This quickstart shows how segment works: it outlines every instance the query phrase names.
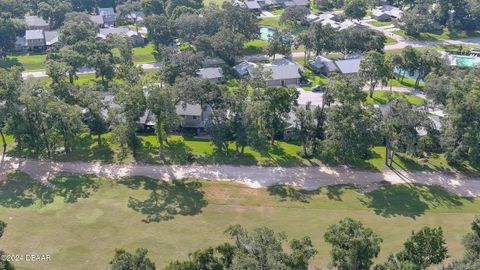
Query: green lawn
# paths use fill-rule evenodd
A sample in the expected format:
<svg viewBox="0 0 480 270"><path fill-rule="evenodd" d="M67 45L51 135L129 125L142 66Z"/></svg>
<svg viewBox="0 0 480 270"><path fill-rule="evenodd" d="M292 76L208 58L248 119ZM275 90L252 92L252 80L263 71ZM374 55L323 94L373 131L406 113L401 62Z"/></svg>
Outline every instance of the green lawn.
<svg viewBox="0 0 480 270"><path fill-rule="evenodd" d="M155 47L152 43L150 43L142 47L134 47L133 50L133 59L134 63L139 64L157 62L155 55L156 54Z"/></svg>
<svg viewBox="0 0 480 270"><path fill-rule="evenodd" d="M244 46L244 53L248 55L256 54L260 54L264 53L264 49L267 47L268 43L269 42L261 39L257 39L245 43Z"/></svg>
<svg viewBox="0 0 480 270"><path fill-rule="evenodd" d="M329 79L326 77L325 76L314 73L311 69L306 67L303 73L310 83L308 85L302 86L303 89L308 91L311 90L312 87L323 84L327 83ZM302 61L296 61L302 63L303 61L303 59L300 60Z"/></svg>
<svg viewBox="0 0 480 270"><path fill-rule="evenodd" d="M9 55L6 61L0 60L0 67L5 68L9 68L13 66L17 66L22 67L25 71L29 71L44 70L44 64L46 57L46 53L23 53L25 54L17 53L19 54Z"/></svg>
<svg viewBox="0 0 480 270"><path fill-rule="evenodd" d="M385 22L374 20L370 21L367 21L369 22L367 23L377 27L382 27L394 25L393 24L392 22Z"/></svg>
<svg viewBox="0 0 480 270"><path fill-rule="evenodd" d="M422 33L418 36L410 36L406 34L403 30L396 30L392 32L403 37L406 39L416 41L431 41L448 40L452 40L473 37L480 37L480 30L470 31L466 31L456 30L453 32L451 32L445 27L441 33Z"/></svg>
<svg viewBox="0 0 480 270"><path fill-rule="evenodd" d="M385 104L389 103L392 99L397 98L405 98L410 104L418 106L425 104L425 100L421 98L407 93L393 92L387 91L389 90L375 90L373 96L373 98L368 97L367 102L371 104ZM387 89L388 87L383 88Z"/></svg>
<svg viewBox="0 0 480 270"><path fill-rule="evenodd" d="M387 38L385 45L393 45L398 43L397 40L396 40L392 38L387 36L386 38Z"/></svg>
<svg viewBox="0 0 480 270"><path fill-rule="evenodd" d="M375 191L364 194L348 186L333 186L312 192L301 191L282 186L265 189L251 189L239 184L224 182L193 181L168 183L142 178L126 179L122 181L113 181L97 177L75 176L51 178L52 186L48 188L20 173L9 175L9 180L0 184L0 217L9 224L1 241L2 250L9 254L26 254L32 252L51 255L51 262L17 262L16 267L21 270L50 269L106 269L115 249L122 248L132 251L139 247L147 248L151 259L156 263L157 269L162 269L170 260L187 259L189 252L228 241L223 232L229 225L240 224L249 229L262 226L285 232L291 239L310 236L319 254L311 261L312 266L322 268L328 266L330 246L324 242L323 236L328 226L345 217L350 217L361 221L384 239L377 262L382 261L391 253L398 251L412 230L417 230L424 226L442 226L451 258L461 258L463 253L462 236L470 230L470 223L480 210L480 201L461 198L436 187L408 185L392 186L387 185ZM165 194L165 200L149 200L154 194ZM168 212L164 209L177 210Z"/></svg>
<svg viewBox="0 0 480 270"><path fill-rule="evenodd" d="M280 17L278 16L279 17L274 17L262 18L259 23L259 24L263 26L267 26L275 28L280 28Z"/></svg>

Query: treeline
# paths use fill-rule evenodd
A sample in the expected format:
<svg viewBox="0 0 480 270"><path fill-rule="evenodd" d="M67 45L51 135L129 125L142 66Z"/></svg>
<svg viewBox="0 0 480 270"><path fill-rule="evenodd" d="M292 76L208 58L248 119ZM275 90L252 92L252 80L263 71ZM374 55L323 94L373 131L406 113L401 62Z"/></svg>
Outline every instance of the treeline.
<svg viewBox="0 0 480 270"><path fill-rule="evenodd" d="M316 255L317 251L309 237L289 240L284 233L277 233L268 228L263 227L249 231L239 225L232 225L225 232L231 241L214 247L210 247L190 253L188 260L171 262L164 270L193 270L204 269L227 270L264 269L307 270L311 259ZM385 262L377 264L373 262L380 252L383 239L370 229L365 227L360 221L346 218L328 227L324 235L324 241L331 245L330 255L331 259L330 266L342 270L366 270L370 269L381 270L424 270L432 266L441 264L448 256L448 251L441 227L437 228L425 227L416 232L412 231L411 235L404 243L402 249L395 253L389 255ZM444 264L439 267L443 270L470 270L477 269L480 265L480 219L476 218L472 223L472 231L465 235L462 242L466 250L463 259ZM148 258L146 249L138 249L133 254L121 249L115 251L114 257L110 263L110 269L127 269L150 270L156 269L155 264Z"/></svg>

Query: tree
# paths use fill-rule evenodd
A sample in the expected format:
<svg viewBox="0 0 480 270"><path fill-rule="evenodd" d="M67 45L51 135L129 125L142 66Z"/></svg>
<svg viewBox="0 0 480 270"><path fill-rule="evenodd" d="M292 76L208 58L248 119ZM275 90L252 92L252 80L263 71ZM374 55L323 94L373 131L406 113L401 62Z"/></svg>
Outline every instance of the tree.
<svg viewBox="0 0 480 270"><path fill-rule="evenodd" d="M128 252L122 249L116 249L115 252L114 257L110 263L110 269L113 270L155 270L155 264L147 257L148 249L138 248L134 254Z"/></svg>
<svg viewBox="0 0 480 270"><path fill-rule="evenodd" d="M96 41L93 46L92 50L89 54L88 59L89 66L93 67L95 70L95 74L96 78L101 77L102 83L112 80L114 75L114 59L113 54L109 45L104 41Z"/></svg>
<svg viewBox="0 0 480 270"><path fill-rule="evenodd" d="M308 155L308 147L314 143L315 136L315 119L314 110L312 110L310 102L304 107L298 107L294 109L295 113L295 119L296 137L301 141L303 150L303 154L306 158Z"/></svg>
<svg viewBox="0 0 480 270"><path fill-rule="evenodd" d="M433 72L438 72L442 70L446 65L446 60L442 58L439 52L433 49L429 48L422 48L417 55L419 57L417 61L418 64L417 67L418 76L414 87L418 89L420 81Z"/></svg>
<svg viewBox="0 0 480 270"><path fill-rule="evenodd" d="M50 27L54 29L58 28L64 23L65 17L67 13L72 11L72 6L70 1L62 0L49 0L45 1L40 1L38 4L38 11L39 15L49 22Z"/></svg>
<svg viewBox="0 0 480 270"><path fill-rule="evenodd" d="M240 33L233 32L227 28L223 28L211 38L211 46L215 54L229 64L234 66L236 57L241 55L243 51L244 47L244 43L247 41L245 36Z"/></svg>
<svg viewBox="0 0 480 270"><path fill-rule="evenodd" d="M89 14L83 13L74 12L72 13L67 13L65 16L65 22L60 29L60 38L62 42L68 45L73 45L81 41L92 41L95 37L98 31L97 27L90 19Z"/></svg>
<svg viewBox="0 0 480 270"><path fill-rule="evenodd" d="M366 28L353 27L345 29L339 31L337 39L337 45L338 50L346 54L353 52L359 52L361 53L369 51L374 51L383 52L386 41L385 35L381 32Z"/></svg>
<svg viewBox="0 0 480 270"><path fill-rule="evenodd" d="M154 15L162 15L164 12L164 1L160 0L142 0L140 1L142 9L147 16Z"/></svg>
<svg viewBox="0 0 480 270"><path fill-rule="evenodd" d="M463 79L456 82L448 94L447 99L447 105L445 111L446 115L443 121L443 127L441 137L442 145L446 152L446 157L449 162L457 163L463 161L470 161L475 162L480 160L480 131L479 127L476 123L480 116L480 109L477 105L480 100L480 89L478 86L478 76L474 73L468 73Z"/></svg>
<svg viewBox="0 0 480 270"><path fill-rule="evenodd" d="M149 38L155 45L157 51L160 51L160 46L165 46L170 45L173 41L173 34L171 24L167 17L163 15L158 15L154 14L146 17L145 20L145 25L147 29L149 34Z"/></svg>
<svg viewBox="0 0 480 270"><path fill-rule="evenodd" d="M378 81L388 76L388 67L386 63L385 58L383 54L375 51L370 51L365 54L363 59L360 64L360 76L369 82L370 87L369 92L370 97L373 98L374 91Z"/></svg>
<svg viewBox="0 0 480 270"><path fill-rule="evenodd" d="M21 22L17 19L15 19L4 13L0 13L0 36L2 37L0 40L0 58L6 60L7 54L15 49L16 36L21 36L24 29L23 22Z"/></svg>
<svg viewBox="0 0 480 270"><path fill-rule="evenodd" d="M332 245L331 253L333 266L337 266L339 270L368 270L373 263L372 259L378 256L382 239L369 228L365 228L361 222L348 218L346 218L333 225L328 228L324 236L325 241Z"/></svg>
<svg viewBox="0 0 480 270"><path fill-rule="evenodd" d="M411 153L416 153L417 151L416 147L420 137L417 130L422 128L428 130L433 129L433 124L429 119L425 112L414 110L410 104L405 100L393 100L387 108L383 115L383 128L385 135L386 151L385 164L388 166L392 166L393 159L397 151L405 151Z"/></svg>
<svg viewBox="0 0 480 270"><path fill-rule="evenodd" d="M157 139L160 145L159 150L159 155L163 160L164 154L164 145L167 141L168 133L170 132L179 126L179 120L176 114L176 109L173 90L172 92L172 87L168 86L158 85L154 85L149 87L146 95L147 105L148 109L155 115L155 132L157 136Z"/></svg>
<svg viewBox="0 0 480 270"><path fill-rule="evenodd" d="M97 136L97 144L102 145L101 134L108 132L109 127L104 114L106 108L102 102L101 95L86 87L81 87L76 97L78 103L82 108L86 108L87 110L84 114L84 120L90 131L90 133Z"/></svg>
<svg viewBox="0 0 480 270"><path fill-rule="evenodd" d="M404 249L400 252L399 256L403 258L405 261L409 261L423 269L425 269L430 266L441 262L448 257L447 252L448 252L441 227L435 228L424 227L417 232L413 232L409 239L404 244Z"/></svg>
<svg viewBox="0 0 480 270"><path fill-rule="evenodd" d="M4 259L0 260L0 269L5 270L15 270L15 267L7 260L2 260ZM5 231L6 226L7 228L7 223L4 222L0 220L0 238L2 237ZM1 249L0 251L0 256L4 257L2 256L5 254Z"/></svg>
<svg viewBox="0 0 480 270"><path fill-rule="evenodd" d="M320 23L315 23L310 26L309 32L312 35L311 40L311 46L317 56L323 53L326 53L334 51L338 48L337 41L337 31L329 24L325 25L325 26Z"/></svg>
<svg viewBox="0 0 480 270"><path fill-rule="evenodd" d="M366 16L367 4L365 0L346 0L344 6L344 12L345 14L348 18L360 20Z"/></svg>
<svg viewBox="0 0 480 270"><path fill-rule="evenodd" d="M472 266L472 269L475 269L474 265L476 267L480 266L480 217L476 217L471 225L471 232L464 236L462 242L466 249L464 257L464 263Z"/></svg>
<svg viewBox="0 0 480 270"><path fill-rule="evenodd" d="M281 16L280 18L280 22L285 23L293 23L297 27L298 23L304 21L306 17L309 13L309 8L304 6L291 6L286 8L285 8L284 12Z"/></svg>
<svg viewBox="0 0 480 270"><path fill-rule="evenodd" d="M291 38L284 34L280 32L276 31L273 35L268 44L266 48L266 53L267 55L272 57L273 55L273 60L275 60L276 53L277 54L281 54L287 57L291 56L292 41Z"/></svg>
<svg viewBox="0 0 480 270"><path fill-rule="evenodd" d="M120 105L120 108L116 110L115 117L113 120L112 140L118 143L123 147L127 146L132 152L134 158L137 159L137 151L140 145L136 134L137 124L140 118L144 115L146 107L146 102L142 87L138 85L125 85L115 96L115 102Z"/></svg>
<svg viewBox="0 0 480 270"><path fill-rule="evenodd" d="M355 78L339 76L330 82L328 87L332 94L334 100L341 105L330 107L326 113L325 128L325 139L322 143L324 154L332 158L347 161L359 158L365 158L369 156L371 148L377 141L380 119L380 112L365 104L366 95L363 91L363 82Z"/></svg>
<svg viewBox="0 0 480 270"><path fill-rule="evenodd" d="M7 142L4 133L8 120L15 121L13 116L16 114L19 95L20 95L19 90L21 86L22 82L22 77L21 72L18 68L14 68L10 70L0 69L0 104L5 103L2 105L0 105L0 137L2 141L3 150L2 155L6 154L7 146Z"/></svg>
<svg viewBox="0 0 480 270"><path fill-rule="evenodd" d="M203 57L200 53L196 53L191 50L179 51L168 48L166 48L162 51L162 55L164 55L164 64L160 72L162 80L170 84L174 84L177 77L181 76L186 77L186 76L191 77L197 76L197 72L202 66Z"/></svg>
<svg viewBox="0 0 480 270"><path fill-rule="evenodd" d="M234 242L233 244L225 243L216 247L210 247L190 254L190 260L182 262L177 261L171 263L165 270L190 270L207 269L224 270L228 269L233 270L275 269L296 270L307 270L309 261L317 252L314 248L310 239L306 237L291 240L288 244L290 254L283 250L287 243L287 236L283 233L276 233L271 229L264 227L258 228L248 231L239 225L232 225L225 232Z"/></svg>
<svg viewBox="0 0 480 270"><path fill-rule="evenodd" d="M431 6L427 4L423 4L415 7L407 12L403 12L400 22L400 29L404 30L407 35L414 36L419 36L421 33L434 31L435 29L434 21L429 10Z"/></svg>
<svg viewBox="0 0 480 270"><path fill-rule="evenodd" d="M434 73L427 76L425 83L425 91L427 98L431 100L435 105L439 105L446 106L447 104L448 95L450 91L452 86L450 85L452 80L451 79L453 74L443 75L439 75ZM457 76L453 76L454 79ZM462 74L457 74L460 75Z"/></svg>
<svg viewBox="0 0 480 270"><path fill-rule="evenodd" d="M266 127L269 131L270 140L272 145L274 144L277 135L284 130L285 126L286 120L293 107L297 106L297 102L299 95L299 93L296 88L292 87L288 88L284 87L267 87L263 92L262 98L266 103L267 107L266 116Z"/></svg>

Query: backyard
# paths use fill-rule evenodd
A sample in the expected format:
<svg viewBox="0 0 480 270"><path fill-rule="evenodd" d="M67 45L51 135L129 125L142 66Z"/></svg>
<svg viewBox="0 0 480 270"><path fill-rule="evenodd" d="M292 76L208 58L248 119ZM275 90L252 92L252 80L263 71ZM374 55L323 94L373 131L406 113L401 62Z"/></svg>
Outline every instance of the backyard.
<svg viewBox="0 0 480 270"><path fill-rule="evenodd" d="M223 232L229 225L240 224L248 228L267 226L277 231L286 232L290 239L310 236L319 252L311 264L320 268L328 265L330 246L323 241L323 234L328 226L345 217L349 217L360 220L384 239L377 262L384 260L390 253L398 251L412 230L417 230L424 226L442 226L451 258L459 258L463 255L462 236L470 229L470 223L480 210L480 201L458 197L439 188L413 185L385 186L377 190L364 194L352 187L346 186L332 186L309 192L296 190L285 186L278 186L265 189L252 189L239 184L224 182L192 181L178 181L167 183L145 178L133 178L116 181L90 176L57 177L51 180L51 187L44 186L21 173L11 173L7 182L0 184L0 217L9 224L0 242L3 250L8 254L42 253L51 255L51 262L19 262L15 265L19 270L50 269L105 269L112 257L116 247L132 251L139 247L147 248L152 259L160 269L173 259L186 259L190 252L228 241ZM160 193L162 199L155 200Z"/></svg>

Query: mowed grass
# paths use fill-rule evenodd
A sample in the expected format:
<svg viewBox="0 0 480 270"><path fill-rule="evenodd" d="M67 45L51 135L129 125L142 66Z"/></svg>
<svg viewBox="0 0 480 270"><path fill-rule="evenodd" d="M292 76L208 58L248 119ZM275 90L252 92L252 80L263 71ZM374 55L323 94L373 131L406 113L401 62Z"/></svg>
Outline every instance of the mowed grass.
<svg viewBox="0 0 480 270"><path fill-rule="evenodd" d="M425 104L425 100L423 98L413 95L407 93L395 92L391 92L387 90L375 90L372 98L371 99L368 95L367 101L368 103L373 104L379 104L383 105L389 103L391 100L396 99L404 99L408 102L413 105L418 106ZM384 87L383 89L388 89L388 87Z"/></svg>
<svg viewBox="0 0 480 270"><path fill-rule="evenodd" d="M462 39L466 38L475 37L480 37L480 30L470 31L454 30L456 31L451 32L445 27L442 32L436 33L422 33L418 36L410 36L406 34L403 30L394 30L393 33L401 36L408 40L419 41L430 41L451 40Z"/></svg>
<svg viewBox="0 0 480 270"><path fill-rule="evenodd" d="M128 181L114 181L97 177L74 176L51 179L52 187L47 188L20 173L10 174L9 180L0 184L0 219L7 222L8 226L0 244L6 254L23 254L36 253L51 255L51 262L16 262L17 269L106 269L116 248L122 248L132 251L140 246L149 249L149 257L156 263L157 269L162 269L169 261L187 258L189 253L199 249L229 241L223 233L229 225L240 224L248 229L263 226L287 233L290 238L311 237L314 245L319 252L310 264L316 267L326 267L330 259L329 252L331 247L322 240L328 226L346 217L356 218L372 229L384 239L377 262L383 261L390 253L398 251L412 230L417 230L424 226L442 226L451 258L461 258L464 250L460 240L470 229L470 223L480 211L480 201L461 198L436 187L416 186L386 186L366 194L347 186L334 186L311 192L299 191L291 188L280 186L267 189L252 189L236 183L199 181L177 182L168 184L139 177ZM151 201L147 200L154 192L164 194L168 200ZM163 206L181 209L177 215L166 216ZM145 223L148 217L146 213L163 217L163 221ZM134 210L139 203L145 208L144 213Z"/></svg>
<svg viewBox="0 0 480 270"><path fill-rule="evenodd" d="M12 55L8 55L7 60L0 60L0 67L5 68L9 68L15 66L21 67L26 71L34 71L41 70L45 69L44 64L46 57L46 53L27 53L23 54L20 53Z"/></svg>

